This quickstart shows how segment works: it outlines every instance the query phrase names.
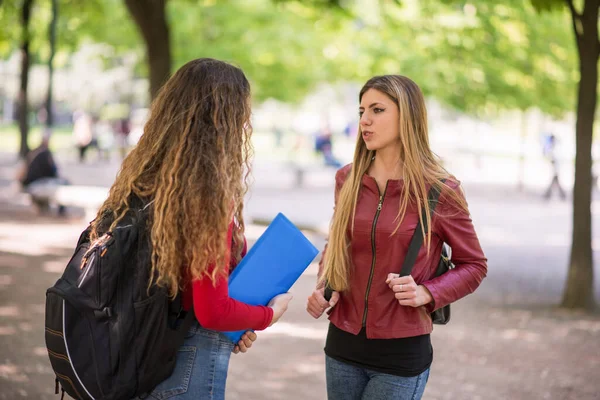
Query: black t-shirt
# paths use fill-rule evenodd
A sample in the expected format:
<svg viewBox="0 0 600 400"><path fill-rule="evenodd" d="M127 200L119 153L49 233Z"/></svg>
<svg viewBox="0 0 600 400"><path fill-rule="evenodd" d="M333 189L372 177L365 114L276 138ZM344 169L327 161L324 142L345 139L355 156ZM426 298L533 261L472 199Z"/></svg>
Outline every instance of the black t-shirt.
<svg viewBox="0 0 600 400"><path fill-rule="evenodd" d="M347 363L375 371L399 376L410 377L419 375L429 368L433 359L433 352L429 334L412 337L393 339L367 339L366 334L366 328L362 328L358 335L354 335L338 328L330 322L325 348L325 353L338 361Z"/></svg>
<svg viewBox="0 0 600 400"><path fill-rule="evenodd" d="M57 177L57 169L50 151L48 148L41 147L33 151L29 158L26 175L22 183L24 187L35 181L42 178L52 178Z"/></svg>

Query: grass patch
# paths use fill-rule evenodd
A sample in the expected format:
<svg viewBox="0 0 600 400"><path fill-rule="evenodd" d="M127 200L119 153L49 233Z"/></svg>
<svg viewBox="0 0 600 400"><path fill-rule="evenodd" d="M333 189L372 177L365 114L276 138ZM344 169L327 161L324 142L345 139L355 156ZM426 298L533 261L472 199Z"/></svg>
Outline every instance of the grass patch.
<svg viewBox="0 0 600 400"><path fill-rule="evenodd" d="M20 134L18 126L15 123L10 125L0 125L0 151L10 153L18 153L20 146ZM72 126L67 125L53 128L53 134L50 142L50 146L53 151L60 151L66 149L71 149L75 146L72 137ZM38 147L41 142L42 132L43 126L39 125L30 128L28 139L28 144L31 150Z"/></svg>

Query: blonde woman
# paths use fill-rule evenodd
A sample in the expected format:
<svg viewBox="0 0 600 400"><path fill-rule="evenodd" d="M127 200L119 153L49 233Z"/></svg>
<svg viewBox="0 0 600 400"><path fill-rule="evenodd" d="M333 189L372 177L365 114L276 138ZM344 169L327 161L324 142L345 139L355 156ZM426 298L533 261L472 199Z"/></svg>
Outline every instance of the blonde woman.
<svg viewBox="0 0 600 400"><path fill-rule="evenodd" d="M261 330L276 322L287 309L291 295L283 294L273 298L269 307L251 306L228 297L228 274L245 253L243 201L246 188L244 170L249 169L250 139L250 84L240 69L221 61L205 58L191 61L180 68L165 84L152 105L149 118L138 144L126 158L105 202L92 225L91 241L102 236L109 226L114 226L134 207L146 207L151 211L147 228L151 243L151 266L154 283L168 288L172 297L182 291L184 309L189 310L193 304L196 320L178 353L173 374L148 394L147 399L224 399L229 358L232 352L245 352L256 338L256 334L248 331L236 347L220 331L234 331L248 329Z"/></svg>
<svg viewBox="0 0 600 400"><path fill-rule="evenodd" d="M459 182L443 168L429 146L426 109L422 93L416 84L405 76L388 75L374 77L365 84L359 95L360 134L357 139L353 163L342 168L336 173L335 206L328 243L321 261L317 288L308 299L307 310L314 318L319 318L328 307L330 324L325 347L328 399L335 400L420 399L425 389L433 356L430 338L432 327L431 312L474 292L487 273L486 259L477 238ZM398 277L418 221L425 221L424 242L410 276ZM437 278L435 274L444 242L452 247L452 260L457 267ZM440 191L439 203L432 214L427 201L428 191L433 186ZM326 283L334 291L329 302L323 297Z"/></svg>

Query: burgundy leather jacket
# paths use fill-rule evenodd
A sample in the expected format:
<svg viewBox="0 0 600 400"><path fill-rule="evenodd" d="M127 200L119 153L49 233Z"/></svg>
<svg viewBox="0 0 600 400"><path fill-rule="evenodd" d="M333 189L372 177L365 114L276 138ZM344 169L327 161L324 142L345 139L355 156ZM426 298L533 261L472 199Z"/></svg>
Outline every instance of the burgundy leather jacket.
<svg viewBox="0 0 600 400"><path fill-rule="evenodd" d="M351 253L352 271L349 290L340 294L340 300L330 313L329 319L338 328L357 335L364 325L368 338L400 338L429 334L432 330L430 312L453 302L471 293L479 286L487 271L487 262L468 213L460 210L448 197L442 194L432 220L432 235L429 255L423 244L412 271L415 283L426 286L433 296L433 303L416 308L400 305L386 282L389 273L399 273L418 220L416 206L408 208L399 230L393 236L404 180L388 180L384 194L380 193L375 179L365 174L363 178L357 206L354 231L351 235ZM451 260L457 267L438 277L434 277L444 242L452 248ZM337 172L335 194L336 203L339 192L351 169L351 165L347 165ZM447 184L463 197L458 181L446 180ZM322 258L318 274L322 271Z"/></svg>

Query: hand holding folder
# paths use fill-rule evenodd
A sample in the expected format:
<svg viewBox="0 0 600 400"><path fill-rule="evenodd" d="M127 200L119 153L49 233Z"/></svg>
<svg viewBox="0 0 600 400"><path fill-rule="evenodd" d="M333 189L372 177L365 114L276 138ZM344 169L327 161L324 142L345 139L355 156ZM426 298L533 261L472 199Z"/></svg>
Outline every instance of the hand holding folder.
<svg viewBox="0 0 600 400"><path fill-rule="evenodd" d="M274 296L287 292L310 264L319 252L316 248L283 214L279 213L231 274L229 278L229 296L237 300L252 305L261 305L266 306ZM234 332L223 332L227 337L237 344L245 330Z"/></svg>

